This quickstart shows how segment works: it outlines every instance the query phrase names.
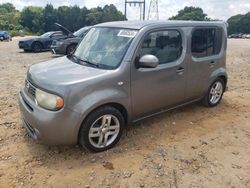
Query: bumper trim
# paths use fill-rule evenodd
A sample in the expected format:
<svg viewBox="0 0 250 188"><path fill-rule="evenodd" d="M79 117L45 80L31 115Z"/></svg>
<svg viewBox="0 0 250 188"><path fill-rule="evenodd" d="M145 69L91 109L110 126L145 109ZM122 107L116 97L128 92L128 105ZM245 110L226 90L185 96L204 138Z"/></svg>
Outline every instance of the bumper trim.
<svg viewBox="0 0 250 188"><path fill-rule="evenodd" d="M37 142L49 145L69 145L76 144L78 137L78 133L80 125L81 114L79 114L69 109L64 108L59 111L49 111L42 108L36 105L34 101L27 96L27 91L23 89L19 95L19 104L24 127L33 140L37 141ZM33 112L28 108L24 100L28 102L28 104L33 108ZM21 95L22 92L23 98Z"/></svg>
<svg viewBox="0 0 250 188"><path fill-rule="evenodd" d="M30 124L28 123L23 119L23 124L25 128L28 133L34 140L38 140L38 135L39 133L36 129L32 128Z"/></svg>
<svg viewBox="0 0 250 188"><path fill-rule="evenodd" d="M56 54L55 50L53 48L51 49L52 53L52 54Z"/></svg>

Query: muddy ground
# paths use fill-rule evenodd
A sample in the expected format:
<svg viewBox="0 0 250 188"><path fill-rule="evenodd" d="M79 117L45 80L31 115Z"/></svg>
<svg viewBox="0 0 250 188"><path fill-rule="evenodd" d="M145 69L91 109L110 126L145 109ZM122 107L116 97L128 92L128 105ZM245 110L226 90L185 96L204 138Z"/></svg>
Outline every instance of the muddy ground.
<svg viewBox="0 0 250 188"><path fill-rule="evenodd" d="M237 188L244 187L250 187L250 40L244 39L230 39L228 43L227 64L229 76L229 88L219 106L212 108L206 108L199 104L195 104L145 120L128 129L117 146L109 151L101 153L91 153L80 149L76 146L70 147L52 147L36 144L27 134L21 123L17 100L18 93L23 84L28 66L52 58L51 52L47 52L35 54L31 53L24 53L16 47L18 40L0 43L0 187L135 187L171 187L175 188L190 187L233 187Z"/></svg>

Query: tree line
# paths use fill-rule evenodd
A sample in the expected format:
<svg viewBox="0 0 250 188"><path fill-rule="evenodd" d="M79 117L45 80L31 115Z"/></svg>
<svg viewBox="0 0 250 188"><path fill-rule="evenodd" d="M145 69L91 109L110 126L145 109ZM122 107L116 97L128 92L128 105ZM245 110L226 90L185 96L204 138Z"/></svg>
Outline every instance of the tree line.
<svg viewBox="0 0 250 188"><path fill-rule="evenodd" d="M93 25L104 22L110 21L114 21L125 20L125 16L119 11L117 9L113 4L107 5L103 7L99 7L88 9L85 7L81 8L77 5L73 6L61 6L55 9L52 4L47 4L43 9L42 7L30 6L25 7L22 11L18 11L11 3L5 3L0 5L0 30L17 31L21 29L25 30L26 32L37 33L42 33L53 30L58 30L57 26L54 25L55 22L62 24L70 30L75 31L85 26Z"/></svg>
<svg viewBox="0 0 250 188"><path fill-rule="evenodd" d="M247 13L243 15L241 14L230 17L227 21L228 25L228 34L239 33L241 33L250 34L250 12ZM185 7L185 8L179 11L177 15L170 18L168 19L173 20L188 20L207 21L211 21L214 19L209 18L206 13L204 13L202 9L198 7Z"/></svg>
<svg viewBox="0 0 250 188"><path fill-rule="evenodd" d="M18 31L22 29L27 32L36 33L41 33L53 30L59 30L53 23L57 22L67 27L69 30L74 31L82 27L96 24L109 21L115 21L126 20L126 19L122 12L117 9L113 4L107 5L103 7L98 7L89 9L85 7L80 8L79 6L61 6L55 9L52 4L48 4L44 7L29 6L25 7L22 11L16 9L13 4L9 3L4 3L0 5L0 30L5 30L10 31L11 36L18 35ZM227 21L229 25L228 28L228 34L237 33L250 33L250 12L246 13L248 14L242 15L241 14L230 17ZM175 16L171 17L170 20L189 20L206 21L210 21L212 20L200 7L186 7L178 12Z"/></svg>
<svg viewBox="0 0 250 188"><path fill-rule="evenodd" d="M240 14L233 16L232 17L227 20L229 21L227 21L229 25L228 30L228 32L229 34L238 33L250 34L250 12L249 12L245 14L244 15Z"/></svg>

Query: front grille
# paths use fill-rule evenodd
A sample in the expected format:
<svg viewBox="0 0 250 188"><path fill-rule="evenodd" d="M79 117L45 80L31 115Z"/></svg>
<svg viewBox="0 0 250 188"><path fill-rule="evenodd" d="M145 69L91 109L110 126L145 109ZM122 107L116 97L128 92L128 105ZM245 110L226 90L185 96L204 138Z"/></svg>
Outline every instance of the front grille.
<svg viewBox="0 0 250 188"><path fill-rule="evenodd" d="M25 87L27 88L28 92L29 93L34 97L35 97L36 89L27 79L25 82Z"/></svg>

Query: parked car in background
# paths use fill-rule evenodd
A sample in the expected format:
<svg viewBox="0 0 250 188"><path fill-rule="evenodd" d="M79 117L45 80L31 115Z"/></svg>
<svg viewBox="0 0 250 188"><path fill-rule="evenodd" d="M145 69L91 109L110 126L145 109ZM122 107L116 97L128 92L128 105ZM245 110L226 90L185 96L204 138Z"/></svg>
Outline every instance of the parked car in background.
<svg viewBox="0 0 250 188"><path fill-rule="evenodd" d="M19 102L24 126L31 137L46 144L56 145L78 143L84 147L97 152L106 150L114 146L119 140L126 125L163 112L195 102L202 101L205 106L213 107L219 104L227 85L226 57L227 39L227 24L219 21L200 22L194 21L166 21L162 22L150 21L124 21L105 23L93 26L83 39L73 54L33 65L28 70L25 84L19 95Z"/></svg>
<svg viewBox="0 0 250 188"><path fill-rule="evenodd" d="M51 50L53 54L57 54L68 55L72 53L75 49L78 44L90 29L92 27L84 27L80 29L73 33L71 37L65 39L53 40L51 47Z"/></svg>
<svg viewBox="0 0 250 188"><path fill-rule="evenodd" d="M45 50L49 50L53 40L63 38L67 38L67 35L65 34L61 31L52 31L50 32L44 33L43 35L39 36L31 37L24 39L20 40L19 43L19 48L24 50L25 51L41 52L41 51Z"/></svg>
<svg viewBox="0 0 250 188"><path fill-rule="evenodd" d="M0 31L0 41L10 41L11 39L11 38L8 33L7 31Z"/></svg>
<svg viewBox="0 0 250 188"><path fill-rule="evenodd" d="M228 38L242 38L242 34L230 34L232 35L228 35Z"/></svg>
<svg viewBox="0 0 250 188"><path fill-rule="evenodd" d="M248 34L243 34L242 37L243 39L247 37L245 36Z"/></svg>
<svg viewBox="0 0 250 188"><path fill-rule="evenodd" d="M250 38L250 34L244 34L243 33L242 38Z"/></svg>
<svg viewBox="0 0 250 188"><path fill-rule="evenodd" d="M25 51L42 52L40 51L46 50L50 50L51 45L53 40L65 39L66 38L71 37L72 33L61 25L57 23L54 24L58 27L59 27L60 31L52 31L45 33L44 34L40 36L36 36L20 40L19 43L19 48L24 50Z"/></svg>

